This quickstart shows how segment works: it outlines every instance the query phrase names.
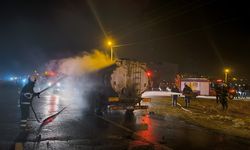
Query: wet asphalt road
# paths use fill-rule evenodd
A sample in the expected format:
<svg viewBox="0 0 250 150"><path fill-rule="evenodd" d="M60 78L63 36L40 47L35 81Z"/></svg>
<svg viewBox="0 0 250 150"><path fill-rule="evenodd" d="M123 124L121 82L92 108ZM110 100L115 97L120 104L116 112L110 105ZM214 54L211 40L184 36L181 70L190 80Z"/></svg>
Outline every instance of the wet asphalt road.
<svg viewBox="0 0 250 150"><path fill-rule="evenodd" d="M81 103L73 98L65 98L64 96L56 94L45 94L39 99L35 99L34 102L35 109L40 120L41 120L59 111L66 106L68 107L53 120L46 125L40 130L41 140L37 141L38 130L41 124L35 121L33 114L29 122L33 127L26 138L25 147L27 149L111 149L115 149L144 148L148 149L161 147L165 145L174 149L250 149L250 143L246 140L215 133L206 129L189 124L181 120L170 117L161 118L156 116L149 116L145 111L135 111L134 116L129 117L122 112L118 111L109 112L103 116L104 120L97 117L87 109L86 104ZM0 114L1 118L0 127L0 149L10 149L11 146L20 134L18 127L18 120L20 119L19 108L17 107L18 95L15 88L11 86L10 87L2 86L0 96L1 99L0 104ZM151 145L156 143L160 145Z"/></svg>
<svg viewBox="0 0 250 150"><path fill-rule="evenodd" d="M79 100L72 98L69 99L57 94L43 94L40 99L34 99L33 104L38 117L41 121L50 116L58 112L66 106L67 108L58 115L55 119L51 120L39 130L42 124L36 121L32 112L30 120L28 121L32 128L27 134L20 131L18 125L20 118L20 109L18 106L18 95L16 85L2 85L0 88L1 93L0 96L1 100L0 111L1 120L0 125L0 150L14 149L14 144L20 142L24 142L24 149L56 149L60 150L77 149L128 149L136 147L145 147L149 149L153 147L150 143L132 135L132 133L111 124L95 116L94 113L88 110L84 103L79 102ZM41 135L41 140L37 139L37 135Z"/></svg>
<svg viewBox="0 0 250 150"><path fill-rule="evenodd" d="M18 103L18 99L17 86L14 84L4 83L0 83L0 129L0 150L4 149L4 150L9 148L12 143L15 139L18 134L19 130L18 123L19 118L20 120L19 112L19 108L17 107Z"/></svg>
<svg viewBox="0 0 250 150"><path fill-rule="evenodd" d="M136 142L140 142L142 146L151 147L150 143L141 141L140 139L132 137L132 134L99 118L87 109L81 106L81 104L72 102L71 100L62 98L60 95L56 95L47 95L43 97L36 101L35 106L35 110L38 110L37 113L39 117L44 118L54 114L62 109L66 106L67 108L61 113L53 120L43 127L40 133L41 137L41 141L36 141L37 131L38 127L41 125L34 120L31 121L34 128L28 136L25 146L28 149L127 149L130 147L134 147Z"/></svg>
<svg viewBox="0 0 250 150"><path fill-rule="evenodd" d="M242 149L247 150L245 149L250 149L250 143L249 139L244 139L221 134L204 128L193 125L179 119L171 117L162 117L151 115L145 115L145 113L140 112L136 112L133 121L129 122L121 119L120 114L116 116L115 114L108 117L112 120L115 120L121 124L135 131L139 136L143 137L149 141L154 141L163 145L165 145L173 149L204 149L209 150L213 149L220 150L225 149L229 150Z"/></svg>

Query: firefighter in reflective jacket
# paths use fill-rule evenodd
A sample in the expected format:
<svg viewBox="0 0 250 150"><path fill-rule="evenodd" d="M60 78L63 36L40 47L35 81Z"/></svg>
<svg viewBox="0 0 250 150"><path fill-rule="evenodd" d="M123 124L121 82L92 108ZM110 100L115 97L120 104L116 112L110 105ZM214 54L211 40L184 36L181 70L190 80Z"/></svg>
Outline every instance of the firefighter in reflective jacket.
<svg viewBox="0 0 250 150"><path fill-rule="evenodd" d="M39 98L40 93L35 93L33 89L35 85L36 79L38 77L33 76L32 75L29 79L28 83L22 88L20 95L20 101L21 113L21 117L20 126L22 129L26 129L27 127L27 120L29 116L31 103L32 99L37 96Z"/></svg>

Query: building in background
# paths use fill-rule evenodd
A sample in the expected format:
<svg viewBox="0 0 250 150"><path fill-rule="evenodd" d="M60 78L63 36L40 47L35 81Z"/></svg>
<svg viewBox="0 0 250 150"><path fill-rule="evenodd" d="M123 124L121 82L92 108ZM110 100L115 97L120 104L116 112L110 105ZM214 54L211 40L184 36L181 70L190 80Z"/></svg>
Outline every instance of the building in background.
<svg viewBox="0 0 250 150"><path fill-rule="evenodd" d="M195 93L198 95L201 95L206 96L210 95L210 80L209 80L206 78L181 78L180 82L177 83L179 83L179 87L182 92L185 86L186 83L193 91Z"/></svg>

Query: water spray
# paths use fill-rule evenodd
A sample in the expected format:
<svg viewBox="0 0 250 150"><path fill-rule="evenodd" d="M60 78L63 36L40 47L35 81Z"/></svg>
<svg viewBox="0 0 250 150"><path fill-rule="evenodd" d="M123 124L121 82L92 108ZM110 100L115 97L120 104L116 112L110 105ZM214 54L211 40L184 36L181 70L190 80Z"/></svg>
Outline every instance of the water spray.
<svg viewBox="0 0 250 150"><path fill-rule="evenodd" d="M65 76L61 78L56 81L50 86L44 89L37 93L39 93L40 94L55 86L56 84L67 77L68 76ZM35 118L37 122L41 123L42 122L38 119L37 114L34 109L33 104L33 100L32 98L31 105L31 109L34 114ZM41 98L39 96L38 94L38 98Z"/></svg>

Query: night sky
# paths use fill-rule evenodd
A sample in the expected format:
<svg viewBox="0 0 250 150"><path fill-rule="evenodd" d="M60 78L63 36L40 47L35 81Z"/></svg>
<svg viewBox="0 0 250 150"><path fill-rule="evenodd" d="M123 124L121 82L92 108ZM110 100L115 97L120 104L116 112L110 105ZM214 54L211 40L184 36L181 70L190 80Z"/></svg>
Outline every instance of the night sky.
<svg viewBox="0 0 250 150"><path fill-rule="evenodd" d="M250 57L250 20L250 10L246 1L212 0L196 0L192 1L186 0L94 0L90 1L80 0L40 0L20 1L9 0L5 2L0 1L0 54L1 58L0 69L0 74L12 73L22 73L39 67L50 60L77 55L83 51L88 51L95 49L107 50L104 44L105 36L112 37L120 47L114 48L118 57L138 59L145 61L164 61L178 64L180 72L185 72L212 75L223 75L223 67L231 67L234 74L250 79L250 63L248 58Z"/></svg>

